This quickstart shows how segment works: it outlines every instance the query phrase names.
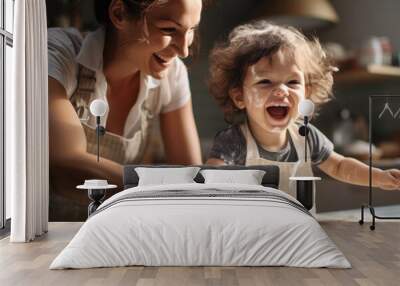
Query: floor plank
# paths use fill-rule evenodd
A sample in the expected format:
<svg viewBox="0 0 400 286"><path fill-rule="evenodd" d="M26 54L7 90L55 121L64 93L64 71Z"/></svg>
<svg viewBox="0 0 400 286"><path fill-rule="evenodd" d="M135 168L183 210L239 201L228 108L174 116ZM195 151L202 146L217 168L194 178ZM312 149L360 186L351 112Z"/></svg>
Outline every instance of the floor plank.
<svg viewBox="0 0 400 286"><path fill-rule="evenodd" d="M148 286L178 286L182 285L209 286L223 285L232 286L295 285L313 286L324 285L384 286L399 285L400 261L400 222L378 222L375 231L369 231L369 223L361 226L356 222L342 221L322 221L321 224L330 237L344 253L352 264L353 269L315 269L280 267L128 267L76 270L64 270L50 271L48 267L57 254L63 249L80 227L82 223L50 223L48 233L31 243L9 243L8 238L0 240L0 285L4 286L31 285L55 285L59 286L84 285L125 285Z"/></svg>

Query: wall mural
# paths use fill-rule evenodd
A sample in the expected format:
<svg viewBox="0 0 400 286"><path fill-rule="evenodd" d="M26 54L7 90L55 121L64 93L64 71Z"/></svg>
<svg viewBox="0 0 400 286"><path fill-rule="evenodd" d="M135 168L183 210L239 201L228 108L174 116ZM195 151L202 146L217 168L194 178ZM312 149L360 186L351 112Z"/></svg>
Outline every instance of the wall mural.
<svg viewBox="0 0 400 286"><path fill-rule="evenodd" d="M303 165L309 161L314 165L292 169L280 167L287 172L280 177L301 176L313 176L313 168L327 160L333 149L341 154L363 160L367 157L367 101L352 96L337 98L327 104L321 104L331 98L332 76L340 69L354 68L376 58L367 56L364 51L353 58L336 43L319 46L316 42L288 52L280 47L276 50L266 41L257 38L257 34L265 33L266 37L274 37L273 31L280 31L281 41L291 46L302 46L289 40L289 33L295 33L300 40L304 37L300 32L289 31L262 22L234 29L239 25L255 19L254 7L263 3L255 0L231 6L227 1L212 2L198 0L191 3L190 8L179 12L174 1L119 1L109 10L109 0L94 1L47 1L49 64L50 156L50 220L84 220L87 216L87 207L90 202L86 189L100 183L110 187L104 198L122 190L123 166L129 164L166 164L185 165L216 164L243 165L293 162L304 157ZM312 142L304 147L304 138L297 132L303 123L297 109L299 103L306 95L316 106L308 131ZM278 71L288 68L287 59L293 60L300 69L293 74L308 74L307 77L284 79ZM395 136L377 146L383 157L400 156L399 148L385 148L397 140ZM290 139L276 147L271 139L287 127ZM387 128L385 118L388 113L397 118L400 111L388 106L381 112L383 131ZM338 83L335 94L360 93ZM384 50L387 40L381 37L373 39ZM268 69L278 73L273 80L264 72ZM257 43L264 48L262 56L251 43ZM330 58L316 52L324 49L329 52ZM287 182L287 191L297 183ZM222 21L221 12L231 15ZM301 68L303 62L308 62L309 66ZM247 44L247 50L237 43ZM313 82L309 74L315 74ZM351 152L357 149L366 152ZM215 45L224 41L226 45ZM283 145L291 148L277 148Z"/></svg>

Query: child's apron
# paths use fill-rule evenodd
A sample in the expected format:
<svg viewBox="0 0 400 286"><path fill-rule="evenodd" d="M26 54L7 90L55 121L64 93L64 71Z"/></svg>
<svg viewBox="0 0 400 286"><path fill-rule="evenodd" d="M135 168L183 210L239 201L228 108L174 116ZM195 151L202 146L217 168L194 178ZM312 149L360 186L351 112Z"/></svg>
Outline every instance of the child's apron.
<svg viewBox="0 0 400 286"><path fill-rule="evenodd" d="M298 162L281 162L268 160L260 157L257 145L246 122L240 126L243 133L246 139L247 149L246 161L245 165L277 165L279 168L279 189L287 193L296 198L296 182L289 180L290 177L299 176L313 176L309 147L307 153L307 162L304 162L304 137L299 135L296 125L292 124L288 129L290 135L296 150L298 158Z"/></svg>
<svg viewBox="0 0 400 286"><path fill-rule="evenodd" d="M100 156L121 164L131 164L140 163L143 157L149 138L153 122L160 108L160 90L164 90L168 91L169 87L162 86L169 82L163 79L159 88L155 89L149 89L149 92L139 109L140 115L140 129L131 138L127 138L108 132L104 135L100 137ZM96 73L80 65L79 69L78 86L70 100L76 111L84 129L87 141L87 151L97 155L96 129L92 126L96 126L96 119L90 112L89 108L90 102L96 98L95 86L96 82Z"/></svg>

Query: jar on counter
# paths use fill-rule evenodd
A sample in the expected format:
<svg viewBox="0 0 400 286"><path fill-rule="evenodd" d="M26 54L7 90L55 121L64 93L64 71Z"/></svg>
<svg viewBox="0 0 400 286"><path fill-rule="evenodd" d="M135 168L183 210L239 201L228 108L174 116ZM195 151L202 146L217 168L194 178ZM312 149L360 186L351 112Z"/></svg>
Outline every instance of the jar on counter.
<svg viewBox="0 0 400 286"><path fill-rule="evenodd" d="M350 115L350 111L347 109L342 109L340 112L338 118L339 116L338 122L333 132L333 142L336 148L342 149L351 144L355 139L353 133L354 135L354 124L352 120Z"/></svg>
<svg viewBox="0 0 400 286"><path fill-rule="evenodd" d="M371 37L363 44L360 51L359 60L359 64L362 66L366 66L374 64L377 65L391 65L392 59L392 47L389 38L385 37Z"/></svg>

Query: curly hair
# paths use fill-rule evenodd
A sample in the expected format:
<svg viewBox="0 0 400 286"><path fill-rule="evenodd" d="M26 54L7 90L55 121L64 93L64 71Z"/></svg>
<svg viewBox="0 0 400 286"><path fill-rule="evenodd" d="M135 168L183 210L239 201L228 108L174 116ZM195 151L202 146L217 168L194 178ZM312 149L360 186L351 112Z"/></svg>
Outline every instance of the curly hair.
<svg viewBox="0 0 400 286"><path fill-rule="evenodd" d="M167 0L122 0L128 14L131 19L139 19L152 7L159 4L164 4ZM94 10L97 22L101 24L106 25L110 25L110 19L108 13L108 9L110 5L112 0L94 0ZM213 4L213 0L202 0L204 8L206 8Z"/></svg>
<svg viewBox="0 0 400 286"><path fill-rule="evenodd" d="M303 72L305 76L305 84L308 91L308 98L314 102L317 107L330 100L332 93L333 77L331 73L337 69L331 65L317 38L309 39L293 27L278 26L265 21L256 21L251 23L238 26L230 33L226 42L218 43L213 49L210 54L210 75L208 81L208 86L210 92L224 112L225 121L231 124L243 122L244 116L244 111L237 108L230 96L230 91L235 88L241 88L247 71L248 67L255 64L263 57L271 57L280 50L283 50L286 55L292 57Z"/></svg>

